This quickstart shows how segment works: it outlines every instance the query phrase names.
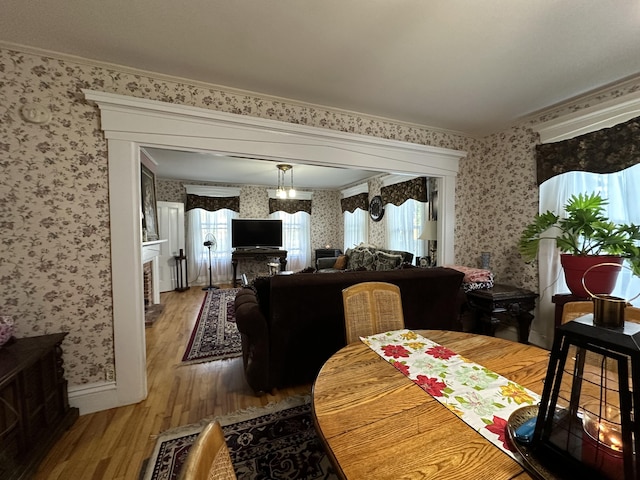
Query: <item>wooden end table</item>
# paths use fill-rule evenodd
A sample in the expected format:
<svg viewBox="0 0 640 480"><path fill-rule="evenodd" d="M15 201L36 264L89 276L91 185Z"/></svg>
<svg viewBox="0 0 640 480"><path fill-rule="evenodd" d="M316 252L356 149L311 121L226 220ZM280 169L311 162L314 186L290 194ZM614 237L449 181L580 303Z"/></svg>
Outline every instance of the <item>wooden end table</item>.
<svg viewBox="0 0 640 480"><path fill-rule="evenodd" d="M528 345L528 337L531 323L534 317L530 312L535 308L535 300L539 295L529 290L505 284L494 284L493 288L476 290L466 293L469 305L475 312L476 328L482 333L494 336L496 330L501 324L510 325L516 324L518 334L518 342Z"/></svg>

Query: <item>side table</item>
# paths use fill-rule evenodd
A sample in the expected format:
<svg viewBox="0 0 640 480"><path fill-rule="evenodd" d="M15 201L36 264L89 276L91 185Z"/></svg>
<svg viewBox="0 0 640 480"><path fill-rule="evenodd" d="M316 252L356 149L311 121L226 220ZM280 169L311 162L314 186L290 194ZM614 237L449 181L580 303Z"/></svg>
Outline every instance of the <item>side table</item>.
<svg viewBox="0 0 640 480"><path fill-rule="evenodd" d="M518 342L528 345L528 337L531 323L534 317L530 312L535 308L535 301L539 294L522 288L504 284L494 284L493 288L475 290L467 293L467 300L471 308L475 311L476 329L480 328L481 332L494 337L497 328L500 324L511 325L515 322L518 333Z"/></svg>

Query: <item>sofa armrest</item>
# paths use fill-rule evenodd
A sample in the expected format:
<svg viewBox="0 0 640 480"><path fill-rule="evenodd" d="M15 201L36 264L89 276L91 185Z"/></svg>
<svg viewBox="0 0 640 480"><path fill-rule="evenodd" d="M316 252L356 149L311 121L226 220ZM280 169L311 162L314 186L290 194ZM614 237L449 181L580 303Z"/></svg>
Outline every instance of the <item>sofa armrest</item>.
<svg viewBox="0 0 640 480"><path fill-rule="evenodd" d="M270 340L267 320L261 310L255 293L250 289L242 289L236 297L235 304L236 324L241 336L244 371L247 382L257 394L269 390L270 383L268 366L269 362L269 348Z"/></svg>
<svg viewBox="0 0 640 480"><path fill-rule="evenodd" d="M328 269L332 268L336 261L338 257L322 257L317 259L316 265L316 269L319 270L324 269Z"/></svg>

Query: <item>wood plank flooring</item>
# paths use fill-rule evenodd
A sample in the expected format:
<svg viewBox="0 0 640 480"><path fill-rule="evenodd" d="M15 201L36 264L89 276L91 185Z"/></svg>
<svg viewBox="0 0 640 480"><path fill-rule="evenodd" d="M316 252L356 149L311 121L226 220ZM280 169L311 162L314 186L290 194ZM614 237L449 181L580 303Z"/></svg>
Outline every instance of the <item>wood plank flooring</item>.
<svg viewBox="0 0 640 480"><path fill-rule="evenodd" d="M273 392L257 397L245 381L240 358L189 365L181 365L181 360L206 292L199 287L193 287L184 292L169 292L161 294L161 301L166 307L154 325L146 329L147 357L148 397L140 403L81 416L47 455L34 478L38 480L120 480L138 480L144 460L149 457L155 444L155 436L168 429L196 422L205 417L225 414L252 406L260 406L293 395L310 393L312 386L306 385Z"/></svg>

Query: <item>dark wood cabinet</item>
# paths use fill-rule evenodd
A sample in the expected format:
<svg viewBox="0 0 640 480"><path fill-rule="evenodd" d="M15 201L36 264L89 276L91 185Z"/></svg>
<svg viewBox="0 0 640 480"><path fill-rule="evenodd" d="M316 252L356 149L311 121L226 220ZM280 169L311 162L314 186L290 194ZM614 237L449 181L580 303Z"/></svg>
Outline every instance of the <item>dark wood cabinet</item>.
<svg viewBox="0 0 640 480"><path fill-rule="evenodd" d="M53 334L19 339L0 348L0 478L7 480L31 478L41 460L58 438L78 417L78 409L70 407L68 403L67 383L65 379L60 345L66 333Z"/></svg>

